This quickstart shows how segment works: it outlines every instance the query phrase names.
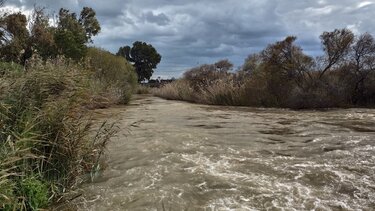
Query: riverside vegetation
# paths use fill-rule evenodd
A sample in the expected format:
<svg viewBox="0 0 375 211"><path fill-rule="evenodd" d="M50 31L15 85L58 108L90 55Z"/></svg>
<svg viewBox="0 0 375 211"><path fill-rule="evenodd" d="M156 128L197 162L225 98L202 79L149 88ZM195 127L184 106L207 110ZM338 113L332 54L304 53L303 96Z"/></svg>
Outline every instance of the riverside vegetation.
<svg viewBox="0 0 375 211"><path fill-rule="evenodd" d="M102 159L107 142L115 133L114 125L104 122L97 130L90 116L92 109L108 107L113 104L125 104L129 102L131 95L137 86L137 76L132 65L122 57L116 56L104 50L87 46L93 36L100 32L100 26L95 17L95 12L90 8L83 8L79 19L75 14L64 9L60 10L58 22L55 27L48 24L48 18L41 9L36 9L30 21L31 29L26 28L28 21L22 13L4 14L0 21L1 28L0 97L0 210L37 210L49 207L53 204L69 201L72 197L69 192L103 168Z"/></svg>
<svg viewBox="0 0 375 211"><path fill-rule="evenodd" d="M305 55L300 47L295 44L296 37L288 37L284 40L270 45L259 53L250 55L246 60L240 71L231 72L233 65L226 59L210 65L204 65L191 69L185 73L183 78L154 91L156 95L167 99L182 100L205 104L228 105L274 107L283 107L299 109L308 108L349 107L375 106L375 42L373 37L367 33L356 36L348 29L338 29L331 32L325 32L320 36L322 43L324 55L316 58Z"/></svg>
<svg viewBox="0 0 375 211"><path fill-rule="evenodd" d="M105 122L96 130L90 117L91 111L96 108L105 108L113 104L127 104L137 87L137 81L150 78L153 70L160 61L161 57L152 46L141 42L135 42L132 49L128 46L120 48L117 56L102 49L88 46L101 29L93 9L84 7L79 15L63 8L59 11L54 24L50 24L50 18L45 14L43 9L36 8L28 20L23 13L4 13L0 18L0 210L36 210L47 208L53 204L65 202L75 198L68 193L103 168L102 158L106 145L115 132L114 126ZM375 104L375 42L371 35L365 34L356 37L347 29L323 33L321 37L325 55L315 59L304 54L301 48L294 44L296 37L290 37L269 46L260 53L249 56L241 70L235 73L231 73L233 66L227 59L214 64L197 67L185 73L184 78L155 91L157 95L166 98L209 104L288 107L297 108L316 108L340 106L371 106ZM148 52L150 58L144 65L135 59L138 53ZM136 92L147 93L149 89L140 87Z"/></svg>

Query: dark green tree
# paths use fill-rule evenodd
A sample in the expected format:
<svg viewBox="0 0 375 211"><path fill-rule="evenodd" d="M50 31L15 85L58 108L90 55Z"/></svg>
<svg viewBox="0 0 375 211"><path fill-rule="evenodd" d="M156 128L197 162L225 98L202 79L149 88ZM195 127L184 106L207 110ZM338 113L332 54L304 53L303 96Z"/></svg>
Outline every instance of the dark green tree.
<svg viewBox="0 0 375 211"><path fill-rule="evenodd" d="M80 25L83 26L83 27L85 31L86 41L88 42L92 42L92 36L95 36L100 32L101 28L99 23L97 19L96 18L96 13L93 9L85 6L81 12L79 20Z"/></svg>
<svg viewBox="0 0 375 211"><path fill-rule="evenodd" d="M138 75L138 82L139 82L150 79L154 71L154 70L160 62L161 60L161 56L151 44L148 44L144 42L137 41L133 43L133 47L127 46L122 47L118 50L117 55L125 57L129 62L133 63L133 65Z"/></svg>
<svg viewBox="0 0 375 211"><path fill-rule="evenodd" d="M92 41L92 37L98 34L101 29L94 10L90 8L86 7L82 10L79 20L76 14L72 13L68 10L64 9L60 9L59 16L59 21L58 26L55 33L55 40L58 50L59 54L65 55L66 57L78 60L84 57L87 51L87 47L86 44Z"/></svg>

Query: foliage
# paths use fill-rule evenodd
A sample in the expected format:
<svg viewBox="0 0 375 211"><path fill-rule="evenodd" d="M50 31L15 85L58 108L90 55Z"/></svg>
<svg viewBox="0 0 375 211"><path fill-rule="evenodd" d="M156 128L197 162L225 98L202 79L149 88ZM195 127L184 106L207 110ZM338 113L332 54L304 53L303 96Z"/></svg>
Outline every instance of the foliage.
<svg viewBox="0 0 375 211"><path fill-rule="evenodd" d="M102 91L108 96L112 96L112 100L119 103L123 104L127 104L130 100L131 95L135 89L137 81L137 77L133 67L122 57L116 56L104 50L96 48L89 48L87 56L88 64L88 68L92 70L96 79L100 81L103 87Z"/></svg>
<svg viewBox="0 0 375 211"><path fill-rule="evenodd" d="M48 199L49 193L48 186L41 181L35 178L31 177L27 177L20 182L20 191L25 198L25 199L27 203L26 207L29 209L33 210L37 210L41 208L45 208L48 204Z"/></svg>
<svg viewBox="0 0 375 211"><path fill-rule="evenodd" d="M194 92L193 88L190 86L189 81L185 80L181 79L183 80L176 80L175 82L167 84L161 88L152 90L154 95L161 97L171 100L182 100L191 102L195 102L198 97L196 92Z"/></svg>
<svg viewBox="0 0 375 211"><path fill-rule="evenodd" d="M227 77L225 76L231 75L227 72L234 66L229 61L225 60L221 60L214 64L209 64L211 65L206 64L192 69L184 73L184 78L188 80L193 88L194 90L198 91L206 88L216 83L216 81L217 81Z"/></svg>
<svg viewBox="0 0 375 211"><path fill-rule="evenodd" d="M106 144L114 133L113 126L105 123L99 128L96 136L91 136L92 125L87 108L90 107L92 97L91 82L96 79L91 72L78 65L63 59L50 60L45 63L36 57L29 61L26 71L22 71L16 78L11 74L4 74L0 79L7 82L6 90L0 97L0 209L15 210L29 210L43 208L54 202L64 201L64 194L85 180L87 174L100 170L102 166L99 161L103 154ZM2 65L6 68L12 65Z"/></svg>
<svg viewBox="0 0 375 211"><path fill-rule="evenodd" d="M197 67L185 72L183 79L163 87L155 92L156 95L169 99L185 100L200 103L209 104L275 107L304 108L316 108L362 106L375 106L375 42L373 37L367 33L356 36L348 29L337 29L331 32L325 32L320 36L324 53L321 57L313 58L304 54L301 48L295 44L296 37L291 36L281 41L269 45L261 52L249 55L244 64L241 71L234 73L223 71L216 67L218 63Z"/></svg>
<svg viewBox="0 0 375 211"><path fill-rule="evenodd" d="M35 7L29 21L24 14L18 13L5 14L0 20L1 35L0 56L1 61L14 62L24 65L36 53L45 60L56 57L60 55L79 61L84 57L87 51L87 44L92 42L92 37L97 35L101 29L94 10L85 6L82 10L79 18L68 10L61 8L57 17L57 25L50 25L50 18L45 14L44 9ZM27 29L29 24L30 30Z"/></svg>
<svg viewBox="0 0 375 211"><path fill-rule="evenodd" d="M98 34L100 30L100 26L93 9L84 7L78 19L76 14L64 9L59 10L57 25L51 26L43 8L35 8L30 20L20 13L6 14L0 20L1 34L0 61L0 210L38 210L48 207L51 203L64 202L68 192L103 168L101 161L106 145L115 132L113 124L103 123L99 128L95 124L96 135L92 137L93 129L93 123L90 118L90 109L100 108L115 103L128 103L137 83L137 77L132 65L122 58L100 49L88 49L86 45L92 41L92 37ZM84 63L78 65L77 60Z"/></svg>
<svg viewBox="0 0 375 211"><path fill-rule="evenodd" d="M84 7L81 12L80 15L80 17L78 21L80 24L84 29L85 30L86 42L92 42L92 37L97 35L100 32L101 28L99 23L97 19L96 18L96 13L93 9L88 7Z"/></svg>
<svg viewBox="0 0 375 211"><path fill-rule="evenodd" d="M0 59L4 61L13 61L19 63L24 62L23 56L25 55L25 50L27 46L27 41L29 34L27 27L27 20L26 16L20 13L14 13L6 16L0 20L0 27L3 32L1 39Z"/></svg>
<svg viewBox="0 0 375 211"><path fill-rule="evenodd" d="M318 78L322 78L325 73L329 70L333 68L341 62L343 62L346 56L350 52L350 47L353 43L354 39L354 33L347 29L337 29L331 32L324 32L320 37L325 55L322 60L323 60L323 68Z"/></svg>
<svg viewBox="0 0 375 211"><path fill-rule="evenodd" d="M55 29L49 26L49 17L45 13L43 8L39 8L35 7L31 19L30 32L31 32L29 40L29 47L28 51L34 51L41 57L45 60L57 57L57 48L55 40L54 33ZM32 57L32 52L31 52L29 56Z"/></svg>
<svg viewBox="0 0 375 211"><path fill-rule="evenodd" d="M0 77L10 77L12 76L21 74L23 72L23 68L22 66L15 63L12 63L0 62Z"/></svg>
<svg viewBox="0 0 375 211"><path fill-rule="evenodd" d="M73 59L78 60L84 57L87 50L86 43L91 42L91 38L99 33L101 29L98 21L97 21L95 12L92 8L84 7L78 20L76 13L72 13L68 10L62 8L59 12L59 19L58 26L55 33L55 39L58 50L59 53Z"/></svg>
<svg viewBox="0 0 375 211"><path fill-rule="evenodd" d="M152 45L148 44L144 42L137 41L133 43L133 47L128 46L122 47L119 50L117 54L119 56L125 57L128 61L133 63L134 66L138 76L138 80L139 82L150 79L154 71L154 70L160 62L161 60L161 56Z"/></svg>

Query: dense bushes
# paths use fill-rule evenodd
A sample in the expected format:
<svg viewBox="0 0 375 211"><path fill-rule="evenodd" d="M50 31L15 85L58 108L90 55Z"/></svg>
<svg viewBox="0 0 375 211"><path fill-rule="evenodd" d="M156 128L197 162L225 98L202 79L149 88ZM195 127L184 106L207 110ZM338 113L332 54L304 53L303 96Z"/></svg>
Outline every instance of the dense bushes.
<svg viewBox="0 0 375 211"><path fill-rule="evenodd" d="M45 207L54 202L63 201L65 193L75 187L85 179L86 175L101 169L100 158L107 143L114 132L113 125L103 124L98 131L96 136L91 135L92 122L89 117L90 112L89 108L95 108L102 103L96 101L107 98L113 89L113 102L123 103L128 100L133 86L136 82L132 68L128 68L123 58L116 61L117 57L107 54L99 64L101 68L86 69L88 64L82 65L63 59L56 59L45 62L37 58L30 60L25 68L5 63L0 64L2 86L0 90L0 209L9 210L36 210ZM114 62L114 66L106 72L106 68L110 67L110 63L105 62ZM91 55L90 59L98 59L95 55ZM111 78L111 74L116 74L117 78Z"/></svg>
<svg viewBox="0 0 375 211"><path fill-rule="evenodd" d="M130 101L130 97L137 85L137 76L132 65L127 62L123 57L116 56L104 50L96 48L89 48L87 55L87 68L91 70L95 79L97 80L95 85L96 89L100 86L99 91L101 95L106 96L110 102L117 102L122 104L126 104Z"/></svg>
<svg viewBox="0 0 375 211"><path fill-rule="evenodd" d="M355 106L375 106L375 42L372 36L366 33L358 36L346 29L323 33L321 37L324 55L316 58L305 55L300 47L295 44L296 37L288 37L284 40L270 45L259 53L250 55L246 60L241 70L233 74L217 67L219 63L223 64L223 61L210 65L204 65L187 71L182 79L155 91L156 95L169 99L185 100L193 102L209 104L254 106L273 107L308 108L346 107Z"/></svg>
<svg viewBox="0 0 375 211"><path fill-rule="evenodd" d="M101 169L102 165L100 161L106 144L114 133L113 126L103 123L97 130L97 134L92 134L93 123L90 119L90 109L106 107L114 103L124 104L128 103L136 85L137 79L134 69L126 60L103 50L88 47L87 43L92 43L92 37L98 34L100 30L100 25L96 18L96 13L92 8L84 7L79 15L62 8L54 18L55 24L50 23L51 18L40 8L35 8L29 19L21 12L1 14L0 21L0 106L0 210L38 210L44 208L55 202L62 202L66 200L66 193L88 178L87 176Z"/></svg>

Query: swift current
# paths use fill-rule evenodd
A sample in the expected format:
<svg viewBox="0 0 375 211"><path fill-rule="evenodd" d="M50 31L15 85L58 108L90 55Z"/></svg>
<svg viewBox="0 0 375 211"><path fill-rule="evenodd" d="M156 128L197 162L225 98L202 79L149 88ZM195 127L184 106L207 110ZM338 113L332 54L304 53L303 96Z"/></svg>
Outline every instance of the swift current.
<svg viewBox="0 0 375 211"><path fill-rule="evenodd" d="M116 120L119 132L109 145L107 152L107 168L91 183L83 184L82 189L85 194L78 200L81 210L314 210L375 210L375 110L367 109L337 109L322 111L295 111L284 109L274 109L197 105L184 102L170 101L150 96L137 97L129 106L100 110L98 115Z"/></svg>

